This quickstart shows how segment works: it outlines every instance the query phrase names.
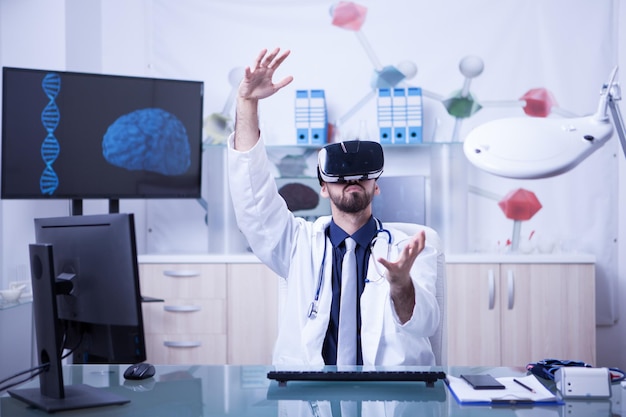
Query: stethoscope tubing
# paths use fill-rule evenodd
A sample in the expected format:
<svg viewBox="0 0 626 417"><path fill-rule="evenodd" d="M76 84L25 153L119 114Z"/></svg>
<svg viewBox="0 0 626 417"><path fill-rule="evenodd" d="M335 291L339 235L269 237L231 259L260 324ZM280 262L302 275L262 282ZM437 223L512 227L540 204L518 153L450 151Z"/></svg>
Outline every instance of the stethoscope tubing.
<svg viewBox="0 0 626 417"><path fill-rule="evenodd" d="M324 248L321 266L320 271L318 277L314 300L310 303L308 311L307 317L311 319L315 319L317 317L319 301L319 297L321 292L324 276L327 253L328 236L325 236L324 241ZM379 234L383 233L387 234L388 240L387 244L388 246L388 256L390 250L393 238L390 231L382 227L382 223L377 219L375 218L377 226L377 231L376 235L372 240L370 244L373 247L374 242L377 240Z"/></svg>

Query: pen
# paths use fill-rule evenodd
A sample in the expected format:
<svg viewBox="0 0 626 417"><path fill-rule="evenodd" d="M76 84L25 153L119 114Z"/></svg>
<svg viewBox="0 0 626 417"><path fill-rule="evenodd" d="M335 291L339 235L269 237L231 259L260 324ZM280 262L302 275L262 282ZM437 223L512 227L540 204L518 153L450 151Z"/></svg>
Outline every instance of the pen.
<svg viewBox="0 0 626 417"><path fill-rule="evenodd" d="M526 389L533 393L535 393L535 390L527 385L523 383L517 379L513 379L514 382L520 385Z"/></svg>

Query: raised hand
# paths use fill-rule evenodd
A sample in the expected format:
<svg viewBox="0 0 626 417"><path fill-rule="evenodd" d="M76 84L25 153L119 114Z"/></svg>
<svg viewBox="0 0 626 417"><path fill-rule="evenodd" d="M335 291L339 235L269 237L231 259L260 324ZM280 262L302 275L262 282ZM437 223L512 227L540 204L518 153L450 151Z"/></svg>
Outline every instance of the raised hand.
<svg viewBox="0 0 626 417"><path fill-rule="evenodd" d="M268 49L263 49L257 57L253 68L246 67L244 76L240 84L238 93L240 98L252 100L259 100L270 96L293 81L293 76L287 76L277 83L273 83L272 79L275 71L287 57L291 52L288 50L279 55L281 48L277 48L268 54Z"/></svg>
<svg viewBox="0 0 626 417"><path fill-rule="evenodd" d="M387 270L386 276L388 281L392 284L407 284L410 280L410 271L417 256L421 253L425 246L425 231L420 231L410 239L406 245L403 248L397 260L392 262L382 258L377 259Z"/></svg>
<svg viewBox="0 0 626 417"><path fill-rule="evenodd" d="M413 313L415 302L415 289L411 280L410 271L413 264L418 255L425 249L425 232L421 231L412 237L403 249L395 262L391 262L383 258L377 259L387 270L386 277L390 284L390 296L394 303L394 307L400 321L404 323L410 319Z"/></svg>

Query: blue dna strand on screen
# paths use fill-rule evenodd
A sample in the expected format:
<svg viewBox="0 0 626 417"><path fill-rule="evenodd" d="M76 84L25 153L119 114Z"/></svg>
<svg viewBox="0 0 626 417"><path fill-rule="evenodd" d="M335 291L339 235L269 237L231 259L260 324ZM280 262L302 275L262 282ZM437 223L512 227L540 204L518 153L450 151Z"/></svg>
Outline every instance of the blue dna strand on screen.
<svg viewBox="0 0 626 417"><path fill-rule="evenodd" d="M47 136L42 143L41 148L41 157L45 163L45 167L40 179L40 193L52 195L59 185L59 180L57 175L52 166L59 154L60 147L57 139L53 134L58 125L60 118L60 112L55 100L58 95L61 88L61 78L59 74L53 73L49 73L44 76L42 83L42 88L49 100L41 115L41 121L47 132Z"/></svg>

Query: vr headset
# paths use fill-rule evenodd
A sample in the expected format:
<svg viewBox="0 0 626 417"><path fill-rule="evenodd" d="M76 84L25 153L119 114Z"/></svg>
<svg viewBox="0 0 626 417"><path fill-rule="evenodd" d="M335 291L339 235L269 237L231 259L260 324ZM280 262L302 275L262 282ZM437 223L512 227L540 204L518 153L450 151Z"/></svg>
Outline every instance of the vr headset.
<svg viewBox="0 0 626 417"><path fill-rule="evenodd" d="M338 143L330 144L321 149L318 155L318 175L320 180L329 183L340 183L360 180L377 179L382 174L384 166L384 156L382 147L379 143L371 141L352 140Z"/></svg>

